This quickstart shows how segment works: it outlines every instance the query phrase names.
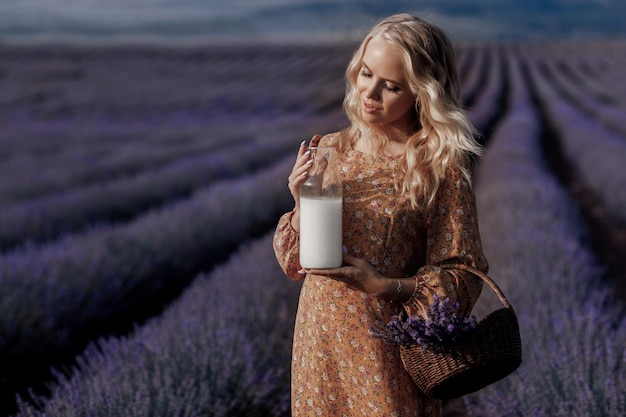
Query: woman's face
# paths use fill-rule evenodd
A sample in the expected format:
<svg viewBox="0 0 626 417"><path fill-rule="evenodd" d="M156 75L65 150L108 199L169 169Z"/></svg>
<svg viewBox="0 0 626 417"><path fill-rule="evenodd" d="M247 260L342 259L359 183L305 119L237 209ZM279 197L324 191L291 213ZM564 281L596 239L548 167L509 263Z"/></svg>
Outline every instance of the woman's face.
<svg viewBox="0 0 626 417"><path fill-rule="evenodd" d="M390 125L408 134L412 134L415 126L413 111L415 107L415 97L410 90L404 75L404 63L399 52L392 48L387 41L380 37L373 37L366 46L361 67L357 76L356 86L361 100L361 116L366 123Z"/></svg>

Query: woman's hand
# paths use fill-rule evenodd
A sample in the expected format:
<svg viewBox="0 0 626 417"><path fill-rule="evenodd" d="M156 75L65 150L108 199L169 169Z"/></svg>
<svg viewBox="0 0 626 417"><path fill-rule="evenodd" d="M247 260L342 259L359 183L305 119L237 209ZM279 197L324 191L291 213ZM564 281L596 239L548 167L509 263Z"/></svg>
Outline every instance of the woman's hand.
<svg viewBox="0 0 626 417"><path fill-rule="evenodd" d="M343 257L344 265L338 268L328 269L312 269L300 270L303 273L326 276L333 279L340 281L352 288L363 292L374 297L378 297L388 292L388 287L391 281L379 274L373 266L364 259L354 257L344 252Z"/></svg>
<svg viewBox="0 0 626 417"><path fill-rule="evenodd" d="M299 231L299 214L300 188L308 176L308 172L313 162L308 148L312 146L316 146L322 137L321 135L315 135L311 140L308 147L304 140L300 145L296 160L288 179L288 186L295 203L291 223L293 228L297 231Z"/></svg>

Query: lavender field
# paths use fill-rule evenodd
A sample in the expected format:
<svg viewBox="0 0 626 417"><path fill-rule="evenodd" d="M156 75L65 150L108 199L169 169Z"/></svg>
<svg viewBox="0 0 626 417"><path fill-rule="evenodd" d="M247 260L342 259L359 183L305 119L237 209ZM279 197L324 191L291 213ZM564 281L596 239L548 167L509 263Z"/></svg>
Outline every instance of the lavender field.
<svg viewBox="0 0 626 417"><path fill-rule="evenodd" d="M271 235L279 215L293 206L286 182L299 143L315 134L338 130L346 124L341 108L344 69L355 44L294 45L248 43L185 48L32 46L0 46L0 410L2 416L288 416L291 339L299 288L281 273L271 249ZM522 335L524 364L513 375L460 401L467 416L626 416L626 172L622 169L626 156L626 42L591 43L471 43L457 45L464 99L472 120L482 133L486 151L474 169L481 234L492 274L517 311ZM486 293L475 310L479 316L498 306Z"/></svg>

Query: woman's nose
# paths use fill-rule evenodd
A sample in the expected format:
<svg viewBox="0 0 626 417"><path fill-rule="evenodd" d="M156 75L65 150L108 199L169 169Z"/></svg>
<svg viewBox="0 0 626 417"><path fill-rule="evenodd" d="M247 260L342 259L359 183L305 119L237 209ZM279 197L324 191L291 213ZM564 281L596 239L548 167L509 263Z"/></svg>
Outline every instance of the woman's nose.
<svg viewBox="0 0 626 417"><path fill-rule="evenodd" d="M372 82L366 89L365 92L366 96L368 99L377 100L379 99L379 89L377 84Z"/></svg>

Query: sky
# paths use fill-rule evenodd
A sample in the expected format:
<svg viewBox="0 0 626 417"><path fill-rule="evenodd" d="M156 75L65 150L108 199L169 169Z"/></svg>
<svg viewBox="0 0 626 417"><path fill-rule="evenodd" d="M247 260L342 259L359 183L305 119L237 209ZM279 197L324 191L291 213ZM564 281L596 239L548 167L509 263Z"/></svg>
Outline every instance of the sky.
<svg viewBox="0 0 626 417"><path fill-rule="evenodd" d="M324 1L296 0L0 0L0 43L57 42L109 43L135 41L154 43L201 43L213 40L239 40L326 41L359 39L374 22L387 15L399 12L406 12L419 15L440 25L454 38L461 40L544 39L591 39L626 38L626 0L346 0Z"/></svg>

